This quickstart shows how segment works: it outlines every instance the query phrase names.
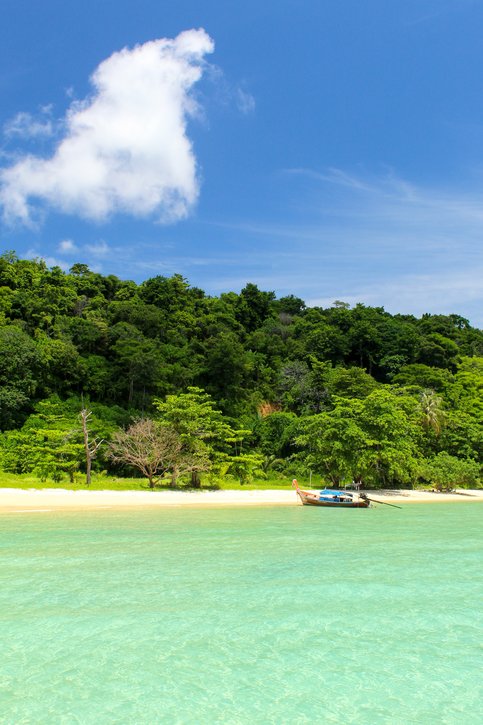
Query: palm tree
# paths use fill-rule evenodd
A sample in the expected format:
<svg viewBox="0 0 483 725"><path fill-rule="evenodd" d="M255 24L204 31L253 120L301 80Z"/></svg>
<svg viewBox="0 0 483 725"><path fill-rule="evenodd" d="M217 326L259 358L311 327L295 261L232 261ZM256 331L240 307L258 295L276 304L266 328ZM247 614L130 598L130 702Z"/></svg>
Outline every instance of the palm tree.
<svg viewBox="0 0 483 725"><path fill-rule="evenodd" d="M431 430L438 436L444 426L446 418L446 415L443 409L443 399L435 393L435 391L431 389L424 389L420 395L420 404L422 416L421 420L423 427L427 430Z"/></svg>

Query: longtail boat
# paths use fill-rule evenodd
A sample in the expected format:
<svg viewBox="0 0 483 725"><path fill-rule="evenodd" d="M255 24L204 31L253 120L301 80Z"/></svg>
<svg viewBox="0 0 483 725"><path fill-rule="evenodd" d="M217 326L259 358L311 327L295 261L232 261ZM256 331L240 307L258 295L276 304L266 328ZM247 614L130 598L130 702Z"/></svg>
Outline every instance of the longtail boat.
<svg viewBox="0 0 483 725"><path fill-rule="evenodd" d="M328 507L353 508L366 508L370 506L370 500L363 494L352 492L340 491L329 489L324 489L319 492L301 490L296 479L294 479L292 483L303 505L321 506Z"/></svg>

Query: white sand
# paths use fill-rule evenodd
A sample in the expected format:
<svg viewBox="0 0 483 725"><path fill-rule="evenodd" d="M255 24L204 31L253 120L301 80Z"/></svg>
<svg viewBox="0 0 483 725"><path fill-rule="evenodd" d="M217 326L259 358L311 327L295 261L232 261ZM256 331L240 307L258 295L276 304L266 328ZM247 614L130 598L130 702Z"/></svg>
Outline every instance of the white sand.
<svg viewBox="0 0 483 725"><path fill-rule="evenodd" d="M175 491L117 491L105 490L101 491L89 490L74 491L62 489L18 489L0 488L0 512L40 512L71 509L97 509L164 506L196 506L301 505L294 490L230 490L189 492ZM420 491L408 491L402 490L365 492L369 497L388 503L399 504L403 503L456 502L483 501L483 489L478 490L462 490L458 493L436 493Z"/></svg>

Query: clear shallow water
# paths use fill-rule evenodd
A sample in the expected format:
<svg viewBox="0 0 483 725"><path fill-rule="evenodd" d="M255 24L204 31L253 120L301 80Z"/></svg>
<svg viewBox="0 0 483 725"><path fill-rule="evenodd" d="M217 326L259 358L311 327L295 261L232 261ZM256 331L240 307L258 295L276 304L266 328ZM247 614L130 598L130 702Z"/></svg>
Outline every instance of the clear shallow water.
<svg viewBox="0 0 483 725"><path fill-rule="evenodd" d="M136 723L304 723L479 724L483 721L481 699L482 505L460 504L408 505L402 510L382 506L371 510L338 510L289 507L187 509L11 514L0 516L0 723Z"/></svg>

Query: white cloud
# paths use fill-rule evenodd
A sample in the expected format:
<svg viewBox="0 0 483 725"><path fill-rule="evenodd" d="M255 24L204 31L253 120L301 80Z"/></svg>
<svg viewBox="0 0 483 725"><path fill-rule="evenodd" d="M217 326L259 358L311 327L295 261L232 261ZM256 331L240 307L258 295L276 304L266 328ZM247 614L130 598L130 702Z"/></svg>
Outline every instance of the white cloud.
<svg viewBox="0 0 483 725"><path fill-rule="evenodd" d="M240 111L244 114L249 114L255 110L255 98L249 93L238 87L235 94L237 106Z"/></svg>
<svg viewBox="0 0 483 725"><path fill-rule="evenodd" d="M337 299L386 307L389 311L420 315L425 312L461 314L477 325L483 325L483 260L482 249L483 229L482 184L478 176L456 187L422 185L400 177L390 170L379 176L360 173L356 176L339 169L319 171L308 169L292 169L277 177L287 188L277 189L281 200L278 218L266 221L250 220L213 224L214 233L230 242L224 246L238 264L237 274L233 275L226 269L206 271L204 286L215 290L241 288L249 279L264 289L274 289L279 294L297 294L310 305L330 306Z"/></svg>
<svg viewBox="0 0 483 725"><path fill-rule="evenodd" d="M77 253L78 249L74 242L69 239L65 239L67 240L62 240L59 244L58 249L59 253L64 254L72 254Z"/></svg>
<svg viewBox="0 0 483 725"><path fill-rule="evenodd" d="M199 188L195 156L186 131L187 119L197 113L198 107L192 91L194 84L202 77L204 56L214 50L213 42L203 29L185 31L173 39L160 39L114 53L99 65L90 79L94 90L92 97L72 103L65 119L66 133L49 160L27 154L13 165L0 171L0 199L6 220L19 220L26 224L31 223L33 210L31 200L43 203L60 211L102 221L114 213L125 213L141 217L155 215L159 221L172 221L185 217L197 199Z"/></svg>
<svg viewBox="0 0 483 725"><path fill-rule="evenodd" d="M29 249L25 254L25 259L42 259L49 268L55 267L59 267L64 271L68 271L69 265L64 261L48 255L43 254L34 249Z"/></svg>
<svg viewBox="0 0 483 725"><path fill-rule="evenodd" d="M349 286L342 282L333 285L334 292L331 296L317 297L306 300L308 305L313 306L331 307L335 299L340 299L354 305L360 302L370 306L383 306L392 313L405 312L419 316L426 312L447 314L472 310L476 311L481 301L481 280L483 276L483 267L467 268L456 271L445 271L434 274L430 272L417 274L399 275L394 274L376 285L364 284ZM480 325L480 318L471 320Z"/></svg>
<svg viewBox="0 0 483 725"><path fill-rule="evenodd" d="M104 240L101 240L96 244L85 245L85 250L90 254L96 257L104 257L108 255L111 251L110 247L108 245Z"/></svg>
<svg viewBox="0 0 483 725"><path fill-rule="evenodd" d="M42 119L37 119L29 113L23 112L19 112L16 116L4 125L4 132L7 137L31 138L48 137L52 136L54 132L54 126L50 118ZM42 110L46 113L50 113L50 107L46 107Z"/></svg>

